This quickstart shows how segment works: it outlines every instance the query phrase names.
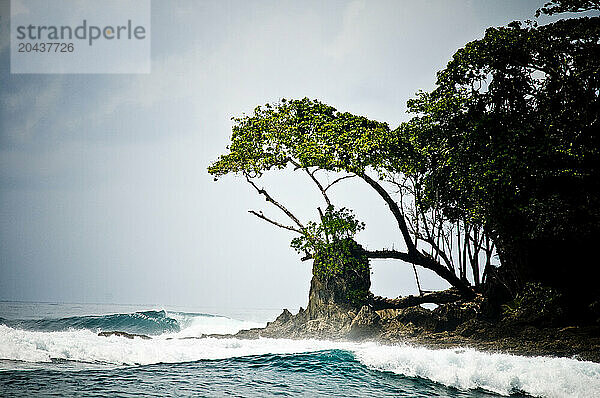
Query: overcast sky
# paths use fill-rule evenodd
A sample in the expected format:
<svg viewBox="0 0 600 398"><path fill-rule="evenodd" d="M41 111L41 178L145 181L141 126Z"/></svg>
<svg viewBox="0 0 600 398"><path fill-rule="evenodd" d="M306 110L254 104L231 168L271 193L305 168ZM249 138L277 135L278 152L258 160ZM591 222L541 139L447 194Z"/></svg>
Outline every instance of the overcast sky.
<svg viewBox="0 0 600 398"><path fill-rule="evenodd" d="M265 203L240 178L226 177L214 183L205 168L224 150L231 132L230 118L252 110L257 105L285 98L310 97L351 112L389 123L392 128L407 118L405 102L419 89L432 89L436 72L468 41L482 37L486 27L504 25L513 20L531 19L543 1L236 1L152 1L152 73L147 75L27 75L9 74L9 1L0 1L0 300L131 303L240 308L296 308L306 305L311 270L288 245L292 236L249 215L247 209L265 209ZM338 203L354 208L367 227L358 240L370 248L401 247L399 235L381 199L357 182L339 188L334 195ZM302 174L270 177L262 183L305 218L314 216L320 198ZM393 297L416 292L412 269L402 262L373 261L373 292ZM445 287L437 278L420 270L425 290Z"/></svg>

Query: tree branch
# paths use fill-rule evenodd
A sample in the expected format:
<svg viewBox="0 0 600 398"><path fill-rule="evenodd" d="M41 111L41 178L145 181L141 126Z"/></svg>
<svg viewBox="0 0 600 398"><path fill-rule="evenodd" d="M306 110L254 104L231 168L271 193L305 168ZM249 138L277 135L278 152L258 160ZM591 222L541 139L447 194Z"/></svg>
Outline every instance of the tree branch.
<svg viewBox="0 0 600 398"><path fill-rule="evenodd" d="M322 185L314 175L314 171L312 174L307 168L303 168L309 176L317 186L321 193L327 205L327 207L331 207L332 205L330 200L327 194L326 193L326 189L324 189Z"/></svg>
<svg viewBox="0 0 600 398"><path fill-rule="evenodd" d="M416 306L425 303L443 304L457 301L462 298L461 294L455 289L448 289L448 290L436 292L426 293L419 296L412 296L412 295L395 299L384 298L377 296L373 297L373 306L374 310L389 309L401 309Z"/></svg>
<svg viewBox="0 0 600 398"><path fill-rule="evenodd" d="M299 163L294 160L290 158L289 159L290 163L295 166L296 171L298 168L302 168L312 180L316 185L320 191L328 207L332 206L331 202L326 192L319 180L314 176L314 173L319 169L318 167L312 172L309 171L307 167L302 167Z"/></svg>
<svg viewBox="0 0 600 398"><path fill-rule="evenodd" d="M409 263L418 265L433 271L452 285L457 288L464 297L470 298L474 296L473 290L469 287L467 283L458 278L455 274L429 256L424 255L417 251L410 253L401 252L393 250L386 250L368 251L366 250L362 253L369 258L390 259L398 259Z"/></svg>
<svg viewBox="0 0 600 398"><path fill-rule="evenodd" d="M460 279L451 271L433 258L419 252L411 238L410 233L403 215L397 203L393 200L389 194L379 183L364 173L359 175L367 183L382 197L390 209L396 220L408 250L407 253L383 250L372 253L378 257L370 257L373 258L394 258L409 262L409 263L418 265L431 270L455 287L467 298L472 298L475 294L466 281Z"/></svg>
<svg viewBox="0 0 600 398"><path fill-rule="evenodd" d="M324 190L325 192L335 184L345 179L350 178L356 177L356 175L347 175L338 178L326 186Z"/></svg>
<svg viewBox="0 0 600 398"><path fill-rule="evenodd" d="M426 233L426 237L419 233L414 234L417 236L423 241L431 246L432 249L435 250L436 254L440 256L444 261L446 266L449 270L453 270L450 260L445 251L440 248L438 244L433 237L432 233L428 227L427 222L428 221L424 212L415 205L417 216L420 214L422 218L423 222L423 227ZM438 227L438 232L442 233L441 229L443 228L443 224ZM433 220L432 223L433 224L432 228L435 228L435 220Z"/></svg>
<svg viewBox="0 0 600 398"><path fill-rule="evenodd" d="M414 257L411 254L397 251L395 250L379 250L371 251L365 250L364 253L368 258L377 259L397 259L405 261L411 263L414 261Z"/></svg>
<svg viewBox="0 0 600 398"><path fill-rule="evenodd" d="M301 230L292 226L289 226L282 224L267 217L261 212L257 212L253 210L248 210L248 212L278 227L288 230L296 232L302 234Z"/></svg>
<svg viewBox="0 0 600 398"><path fill-rule="evenodd" d="M296 216L292 213L284 206L278 202L269 195L264 188L260 188L246 175L247 182L255 188L257 192L265 197L266 201L271 203L277 207L287 215L290 219L294 221L297 226L301 229L305 229L303 225Z"/></svg>
<svg viewBox="0 0 600 398"><path fill-rule="evenodd" d="M399 228L401 232L409 253L417 252L415 245L411 238L407 225L401 210L395 201L391 197L387 191L376 181L364 173L359 175L362 179L370 185L384 200L390 209L396 220Z"/></svg>

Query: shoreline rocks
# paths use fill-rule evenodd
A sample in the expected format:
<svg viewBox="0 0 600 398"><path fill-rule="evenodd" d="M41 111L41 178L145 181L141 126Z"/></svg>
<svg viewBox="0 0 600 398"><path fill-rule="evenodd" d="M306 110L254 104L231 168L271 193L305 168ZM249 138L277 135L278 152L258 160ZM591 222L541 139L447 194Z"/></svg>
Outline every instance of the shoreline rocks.
<svg viewBox="0 0 600 398"><path fill-rule="evenodd" d="M477 304L469 301L449 304L452 308L439 307L432 311L419 306L396 310L385 309L375 311L372 306L365 305L357 313L346 311L315 319L309 319L302 309L295 315L286 309L276 319L265 327L241 331L234 335L212 335L206 337L265 338L318 339L354 341L372 341L384 344L399 344L404 343L425 346L429 348L448 348L469 347L481 350L529 356L549 356L572 357L582 360L600 362L600 326L537 327L508 320L494 322L478 319L476 310Z"/></svg>
<svg viewBox="0 0 600 398"><path fill-rule="evenodd" d="M309 302L306 310L301 307L296 315L286 309L264 328L243 330L234 335L210 335L206 337L231 337L253 339L261 337L272 338L342 340L359 341L373 341L385 344L398 344L405 343L437 348L471 347L482 350L524 355L575 357L579 359L600 362L600 324L584 326L579 325L561 325L525 315L500 319L491 319L485 315L490 304L480 293L473 300L461 300L454 289L417 296L411 296L395 299L376 297L369 293L370 281L368 272L350 276L343 274L318 277L313 264L313 276L309 293ZM425 309L418 304L432 300L440 305L434 310ZM357 291L367 294L357 295ZM358 302L356 296L363 297Z"/></svg>

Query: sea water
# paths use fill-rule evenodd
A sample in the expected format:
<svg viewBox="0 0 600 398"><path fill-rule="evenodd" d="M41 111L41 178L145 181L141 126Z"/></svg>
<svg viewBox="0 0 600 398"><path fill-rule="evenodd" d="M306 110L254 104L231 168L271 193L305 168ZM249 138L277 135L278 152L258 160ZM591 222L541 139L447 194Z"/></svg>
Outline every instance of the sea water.
<svg viewBox="0 0 600 398"><path fill-rule="evenodd" d="M450 349L431 349L405 344L390 345L314 340L207 338L202 336L213 333L234 333L241 329L265 326L280 310L186 310L140 306L0 302L0 397L23 396L229 396L252 397L256 396L433 397L488 397L511 396L560 397L600 397L600 364L568 358L532 357L482 352L468 348ZM151 335L152 339L97 336L99 331L115 331Z"/></svg>

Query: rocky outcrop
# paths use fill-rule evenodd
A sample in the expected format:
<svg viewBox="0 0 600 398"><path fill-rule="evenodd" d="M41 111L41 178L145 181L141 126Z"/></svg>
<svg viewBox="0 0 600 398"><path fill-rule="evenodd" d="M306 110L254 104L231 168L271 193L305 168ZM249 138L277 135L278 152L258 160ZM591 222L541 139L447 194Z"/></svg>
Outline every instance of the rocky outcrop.
<svg viewBox="0 0 600 398"><path fill-rule="evenodd" d="M368 265L360 270L353 268L334 273L324 273L315 263L309 293L309 302L306 309L301 308L295 316L286 308L273 322L269 322L265 328L240 331L235 337L248 338L268 337L275 338L312 338L361 340L366 339L395 339L419 335L424 332L438 332L455 329L460 324L477 314L476 310L453 303L461 297L455 289L418 296L411 296L394 299L375 297L370 293L370 274ZM449 307L442 306L434 311L423 308L418 304L432 302L446 303Z"/></svg>
<svg viewBox="0 0 600 398"><path fill-rule="evenodd" d="M579 327L575 326L556 328L541 328L513 321L509 318L498 322L491 322L481 316L481 306L485 304L479 295L474 301L460 301L442 305L434 310L429 310L418 306L400 309L389 308L376 310L372 305L365 304L359 310L353 309L347 311L338 305L339 312L333 312L334 305L330 305L328 310L319 313L320 317L312 318L308 311L301 308L295 316L287 309L265 328L259 328L240 331L235 337L252 339L262 337L299 339L304 338L314 338L332 340L366 340L377 341L385 344L410 343L431 347L444 348L471 346L483 350L502 351L524 355L577 356L582 359L600 362L600 326ZM211 335L206 337L225 338L233 336Z"/></svg>
<svg viewBox="0 0 600 398"><path fill-rule="evenodd" d="M310 312L301 308L297 314L293 315L286 309L279 315L275 321L268 323L265 329L254 329L238 333L237 337L306 338L345 339L355 340L374 339L395 340L418 336L427 333L453 332L458 326L477 318L476 302L457 302L438 307L434 311L418 306L399 309L390 308L377 310L368 302L357 311L355 307L348 310L340 304L328 302L322 310Z"/></svg>
<svg viewBox="0 0 600 398"><path fill-rule="evenodd" d="M300 308L297 314L293 316L286 308L276 320L267 324L266 328L256 331L242 331L235 336L242 337L255 336L259 335L263 337L308 338L319 338L336 339L349 337L352 328L352 324L357 315L361 313L361 307L369 301L370 275L368 264L363 269L346 269L337 272L325 273L315 263L309 294L309 302L306 309ZM365 329L368 322L368 318L363 310L362 316ZM355 325L355 330L361 327Z"/></svg>
<svg viewBox="0 0 600 398"><path fill-rule="evenodd" d="M380 325L381 317L370 305L365 305L352 320L347 336L348 338L355 339L360 339L369 338L379 333L381 329L381 323Z"/></svg>
<svg viewBox="0 0 600 398"><path fill-rule="evenodd" d="M370 283L369 269L365 267L364 271L349 271L325 276L314 268L309 294L309 302L306 309L301 308L295 315L286 309L272 322L265 327L240 331L235 337L252 339L261 337L302 339L311 338L334 340L371 340L386 343L414 343L427 346L448 348L466 345L486 350L499 350L521 354L579 356L583 359L600 361L600 326L583 329L577 327L560 329L554 328L541 329L510 318L499 321L491 319L484 306L488 305L480 293L470 300L461 300L460 294L454 289L417 296L410 296L393 299L375 297L369 293ZM428 302L440 304L435 310L429 310L419 305ZM232 336L210 335L205 337L223 338Z"/></svg>
<svg viewBox="0 0 600 398"><path fill-rule="evenodd" d="M360 309L367 299L371 285L369 268L367 263L363 269L346 269L338 273L324 274L320 272L318 264L314 264L309 295L309 302L306 311L307 320L312 320L336 316L341 312L356 311Z"/></svg>

